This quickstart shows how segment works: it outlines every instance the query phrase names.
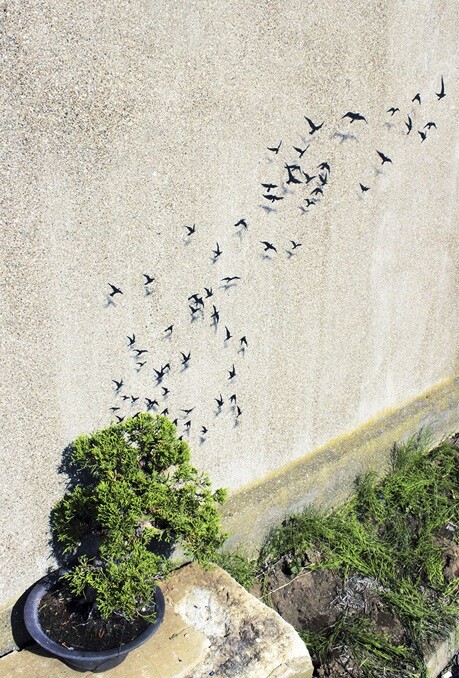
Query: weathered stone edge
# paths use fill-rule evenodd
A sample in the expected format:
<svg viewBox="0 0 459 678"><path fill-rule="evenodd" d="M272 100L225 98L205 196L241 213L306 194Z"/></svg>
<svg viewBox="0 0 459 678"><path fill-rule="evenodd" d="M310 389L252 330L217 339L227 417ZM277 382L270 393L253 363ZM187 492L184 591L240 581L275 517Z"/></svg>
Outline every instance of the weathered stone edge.
<svg viewBox="0 0 459 678"><path fill-rule="evenodd" d="M393 445L424 429L430 429L433 445L459 429L459 375L454 375L399 408L390 409L357 429L336 439L275 472L261 481L233 494L228 500L224 508L224 527L230 534L226 547L231 549L239 545L250 555L259 548L271 528L280 523L286 516L299 511L309 504L328 506L342 503L352 494L356 478L370 469L383 472L387 470Z"/></svg>

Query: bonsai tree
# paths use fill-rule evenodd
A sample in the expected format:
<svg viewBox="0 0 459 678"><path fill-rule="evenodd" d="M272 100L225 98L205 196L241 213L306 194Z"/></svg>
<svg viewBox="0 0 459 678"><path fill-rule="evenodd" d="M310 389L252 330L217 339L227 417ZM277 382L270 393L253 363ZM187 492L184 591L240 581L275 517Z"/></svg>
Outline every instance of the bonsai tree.
<svg viewBox="0 0 459 678"><path fill-rule="evenodd" d="M223 503L227 492L222 489L211 492L209 476L191 466L189 444L177 438L175 425L163 416L144 413L89 435L80 435L72 445L71 463L80 474L86 475L86 481L75 486L54 507L51 521L54 535L63 547L63 552L71 556L64 578L73 594L86 600L89 615L96 613L105 619L114 614L132 620L140 615L153 622L154 616L151 605L156 583L170 572L171 564L167 554L177 541L186 554L205 564L216 556L216 549L222 545L226 535L221 531L218 505Z"/></svg>

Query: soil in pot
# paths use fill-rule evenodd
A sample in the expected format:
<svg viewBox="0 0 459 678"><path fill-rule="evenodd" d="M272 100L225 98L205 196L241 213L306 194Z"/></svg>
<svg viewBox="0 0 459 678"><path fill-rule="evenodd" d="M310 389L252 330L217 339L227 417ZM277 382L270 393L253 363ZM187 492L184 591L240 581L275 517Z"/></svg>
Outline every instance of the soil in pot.
<svg viewBox="0 0 459 678"><path fill-rule="evenodd" d="M104 651L121 647L135 639L149 626L150 622L143 617L139 616L133 621L129 621L118 615L112 615L104 620L96 610L91 613L91 607L82 599L78 599L71 592L65 582L59 581L41 599L38 614L41 627L51 640L67 648L88 651ZM155 611L155 606L153 602L144 612L151 616Z"/></svg>

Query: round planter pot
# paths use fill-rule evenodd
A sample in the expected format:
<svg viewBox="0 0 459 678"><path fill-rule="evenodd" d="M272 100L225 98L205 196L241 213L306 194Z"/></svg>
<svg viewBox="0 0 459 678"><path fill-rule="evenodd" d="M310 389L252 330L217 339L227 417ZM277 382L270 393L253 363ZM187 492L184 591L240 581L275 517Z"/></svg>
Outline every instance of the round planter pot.
<svg viewBox="0 0 459 678"><path fill-rule="evenodd" d="M165 607L165 602L161 589L157 587L154 594L156 609L156 621L148 626L139 636L132 641L120 647L102 651L86 651L67 648L50 639L44 632L39 622L38 610L41 599L56 582L60 573L54 572L44 577L35 584L27 597L24 609L24 619L27 630L34 640L44 649L57 657L76 670L97 672L109 670L121 663L130 651L142 645L156 632L163 620Z"/></svg>

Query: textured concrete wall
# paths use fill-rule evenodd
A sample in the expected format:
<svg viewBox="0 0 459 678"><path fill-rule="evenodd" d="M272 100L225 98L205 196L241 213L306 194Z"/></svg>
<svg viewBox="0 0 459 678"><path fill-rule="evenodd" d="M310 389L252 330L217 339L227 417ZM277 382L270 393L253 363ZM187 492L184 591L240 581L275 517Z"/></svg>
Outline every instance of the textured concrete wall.
<svg viewBox="0 0 459 678"><path fill-rule="evenodd" d="M430 388L458 371L458 209L457 44L459 9L456 0L308 0L106 1L75 3L68 0L0 1L2 67L1 90L1 300L2 482L0 603L20 594L49 565L48 511L62 492L64 480L56 472L64 447L79 433L108 425L111 406L120 406L119 415L134 414L149 396L184 424L180 408L193 408L190 438L195 463L209 471L216 484L241 489ZM294 163L305 144L311 144L300 161L303 171L317 175L317 164L327 160L331 171L321 199L307 211L305 199L317 182L286 185L285 163ZM191 323L187 297L212 286L214 295ZM137 368L126 337L134 333L138 349L147 349L145 366ZM162 382L171 392L165 400L152 372L168 361L172 369ZM274 194L284 198L271 206L260 182L279 184ZM111 379L124 379L122 394L140 398L135 404L117 397ZM369 123L341 118L348 110L362 113ZM272 241L278 251L264 258L262 240ZM237 418L227 399L235 392L242 414ZM189 369L182 371L180 352L192 351ZM423 143L418 133L428 121L436 122ZM221 314L217 330L211 324L212 301ZM324 126L313 136L304 115ZM123 290L108 304L109 282ZM226 403L217 416L214 400L221 392ZM240 275L235 285L226 289L220 279ZM142 273L156 277L146 295ZM386 153L393 161L382 165L376 150ZM212 252L218 242L223 254L213 263ZM289 240L303 243L290 257ZM249 347L240 352L239 338L246 335ZM441 75L447 95L438 101ZM174 323L173 337L167 339L163 329ZM194 224L197 230L187 239L185 227ZM411 134L406 135L408 114L414 122ZM282 142L278 155L266 149ZM393 117L385 111L392 106L401 108ZM233 226L244 217L249 229ZM198 433L202 425L209 429L203 440ZM234 337L225 342L225 324ZM234 363L237 376L227 379ZM411 99L420 91L421 104ZM371 189L362 194L359 182Z"/></svg>

